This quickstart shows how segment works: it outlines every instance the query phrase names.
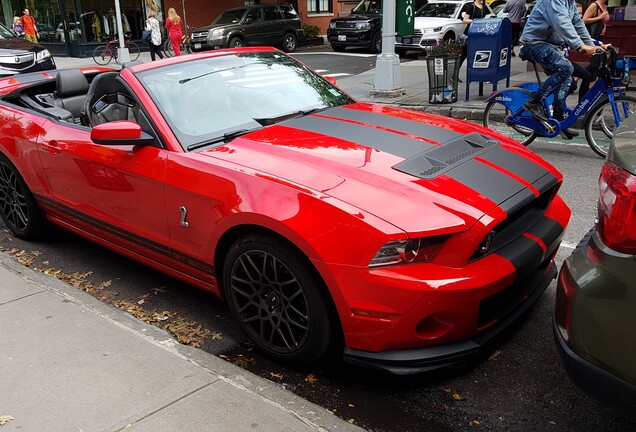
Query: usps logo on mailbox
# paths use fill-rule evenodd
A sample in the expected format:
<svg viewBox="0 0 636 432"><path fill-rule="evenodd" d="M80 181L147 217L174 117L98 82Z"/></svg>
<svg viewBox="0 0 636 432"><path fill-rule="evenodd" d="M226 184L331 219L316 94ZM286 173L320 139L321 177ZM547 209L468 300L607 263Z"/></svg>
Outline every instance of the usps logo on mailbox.
<svg viewBox="0 0 636 432"><path fill-rule="evenodd" d="M492 52L490 51L478 51L480 50L476 51L473 64L473 68L488 68L489 66L490 61Z"/></svg>
<svg viewBox="0 0 636 432"><path fill-rule="evenodd" d="M506 65L508 61L508 48L505 48L501 50L500 54L500 58L499 67L502 67Z"/></svg>

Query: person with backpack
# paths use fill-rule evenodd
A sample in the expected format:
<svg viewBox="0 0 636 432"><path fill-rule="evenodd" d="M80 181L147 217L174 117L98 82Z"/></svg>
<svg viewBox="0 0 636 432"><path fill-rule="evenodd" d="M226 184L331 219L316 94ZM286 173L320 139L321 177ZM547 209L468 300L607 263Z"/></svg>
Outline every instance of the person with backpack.
<svg viewBox="0 0 636 432"><path fill-rule="evenodd" d="M15 16L13 20L12 29L15 35L20 37L24 36L24 29L21 23L21 21L20 17Z"/></svg>
<svg viewBox="0 0 636 432"><path fill-rule="evenodd" d="M583 20L591 37L596 40L602 41L606 29L606 25L610 20L610 16L606 4L607 0L597 0L590 3L583 16Z"/></svg>
<svg viewBox="0 0 636 432"><path fill-rule="evenodd" d="M25 35L25 39L30 41L34 43L38 43L39 34L37 28L37 26L35 18L31 16L28 8L23 9L23 14L20 21Z"/></svg>
<svg viewBox="0 0 636 432"><path fill-rule="evenodd" d="M161 25L160 21L156 17L156 12L152 11L148 13L148 18L146 21L145 31L150 32L150 36L147 40L150 50L151 61L155 61L155 55L158 55L160 59L164 58L163 54L160 48L162 41L161 31L160 29Z"/></svg>

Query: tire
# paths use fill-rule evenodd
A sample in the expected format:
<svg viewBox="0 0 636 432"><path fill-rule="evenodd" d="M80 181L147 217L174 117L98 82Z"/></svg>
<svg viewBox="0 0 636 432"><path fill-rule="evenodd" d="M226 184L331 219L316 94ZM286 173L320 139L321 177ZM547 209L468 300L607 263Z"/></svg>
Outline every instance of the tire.
<svg viewBox="0 0 636 432"><path fill-rule="evenodd" d="M332 42L331 46L332 50L336 52L341 52L345 51L346 47L345 45L333 44Z"/></svg>
<svg viewBox="0 0 636 432"><path fill-rule="evenodd" d="M231 48L240 48L245 46L244 42L241 38L237 37L233 37L229 40L228 47Z"/></svg>
<svg viewBox="0 0 636 432"><path fill-rule="evenodd" d="M5 156L0 154L0 215L6 226L10 229L14 236L22 239L29 240L34 239L40 236L44 230L46 225L46 219L43 211L38 205L28 187L16 168Z"/></svg>
<svg viewBox="0 0 636 432"><path fill-rule="evenodd" d="M316 273L298 252L279 239L265 235L248 235L237 240L229 249L223 267L223 286L226 300L232 312L251 341L266 355L278 361L288 363L309 363L319 359L326 354L332 341L333 321L330 316L328 305Z"/></svg>
<svg viewBox="0 0 636 432"><path fill-rule="evenodd" d="M617 96L615 100L619 116L619 123L615 123L613 108L608 99L594 106L587 114L585 120L585 134L588 144L592 150L602 157L606 156L617 128L628 116L636 114L636 98L629 96Z"/></svg>
<svg viewBox="0 0 636 432"><path fill-rule="evenodd" d="M107 65L113 59L112 51L106 51L106 45L102 45L97 47L96 47L93 53L93 59L97 65ZM106 55L103 54L106 53Z"/></svg>
<svg viewBox="0 0 636 432"><path fill-rule="evenodd" d="M128 42L128 49L131 63L138 60L140 55L140 51L139 47L136 43L132 42Z"/></svg>
<svg viewBox="0 0 636 432"><path fill-rule="evenodd" d="M512 113L510 110L502 104L492 101L487 104L484 113L484 126L516 140L520 143L525 146L529 145L538 135L537 133L530 129L515 125L510 125L505 122L505 118Z"/></svg>
<svg viewBox="0 0 636 432"><path fill-rule="evenodd" d="M297 47L297 38L293 33L287 32L283 37L283 39L282 48L284 52L290 53L295 51Z"/></svg>
<svg viewBox="0 0 636 432"><path fill-rule="evenodd" d="M382 49L382 37L381 32L376 32L372 38L372 41L369 50L371 53L375 53L377 54L381 53Z"/></svg>
<svg viewBox="0 0 636 432"><path fill-rule="evenodd" d="M163 45L163 50L165 57L174 57L174 51L170 40L169 39L165 41Z"/></svg>
<svg viewBox="0 0 636 432"><path fill-rule="evenodd" d="M451 31L444 35L443 41L457 40L455 34Z"/></svg>

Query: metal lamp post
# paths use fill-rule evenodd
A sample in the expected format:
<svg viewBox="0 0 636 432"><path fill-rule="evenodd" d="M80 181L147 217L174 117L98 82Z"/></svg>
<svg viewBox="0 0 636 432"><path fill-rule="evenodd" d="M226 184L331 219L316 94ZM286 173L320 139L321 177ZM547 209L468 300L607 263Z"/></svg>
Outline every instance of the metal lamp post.
<svg viewBox="0 0 636 432"><path fill-rule="evenodd" d="M396 33L395 29L396 13L396 0L383 0L382 33L382 53L378 55L376 62L374 88L371 92L371 96L384 96L393 97L400 96L406 93L405 89L402 87L400 71L400 63L399 56L394 53L394 46Z"/></svg>
<svg viewBox="0 0 636 432"><path fill-rule="evenodd" d="M115 7L117 26L118 29L119 47L117 50L118 58L122 65L126 62L130 62L130 54L128 49L125 45L124 35L122 23L120 4L119 0L115 0Z"/></svg>

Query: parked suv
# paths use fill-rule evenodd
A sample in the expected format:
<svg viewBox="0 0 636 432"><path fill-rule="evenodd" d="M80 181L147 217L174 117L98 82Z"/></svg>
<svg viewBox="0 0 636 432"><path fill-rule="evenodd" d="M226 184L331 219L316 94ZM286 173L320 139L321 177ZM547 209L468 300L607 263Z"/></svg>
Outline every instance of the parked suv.
<svg viewBox="0 0 636 432"><path fill-rule="evenodd" d="M382 10L382 0L361 0L352 10L350 16L335 18L330 21L327 33L328 40L333 50L338 52L343 51L348 47L363 47L374 53L380 53L382 39L381 30L382 18L381 14Z"/></svg>
<svg viewBox="0 0 636 432"><path fill-rule="evenodd" d="M264 4L230 9L225 11L207 27L193 30L191 41L193 51L201 51L215 49L240 47L252 45L273 46L280 46L286 53L295 51L298 41L304 38L304 33L299 16L292 6L288 4L282 5Z"/></svg>

